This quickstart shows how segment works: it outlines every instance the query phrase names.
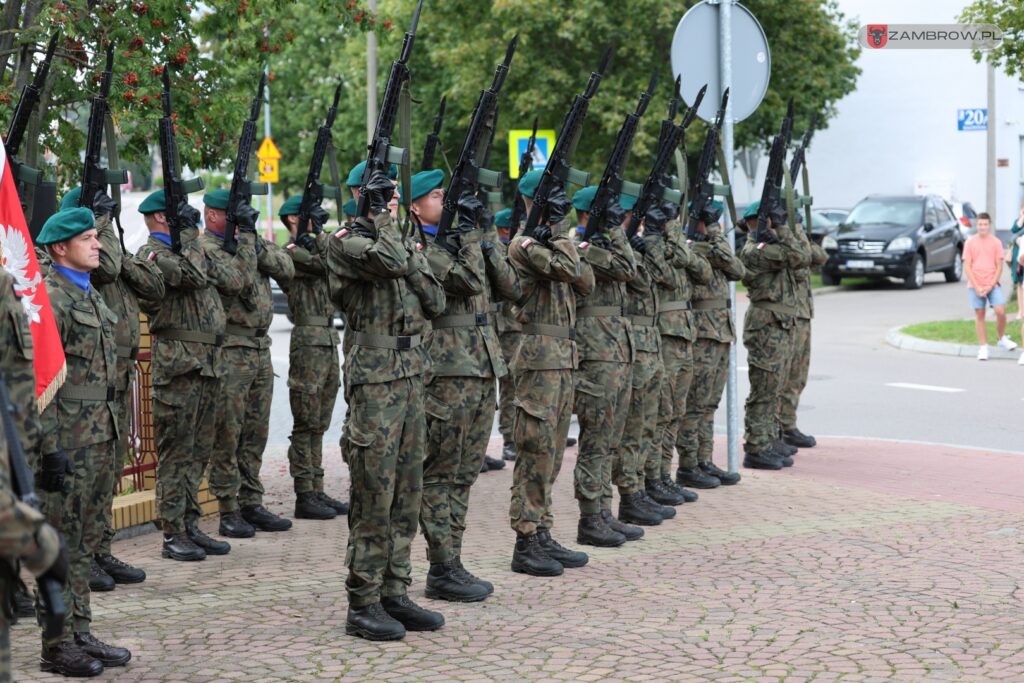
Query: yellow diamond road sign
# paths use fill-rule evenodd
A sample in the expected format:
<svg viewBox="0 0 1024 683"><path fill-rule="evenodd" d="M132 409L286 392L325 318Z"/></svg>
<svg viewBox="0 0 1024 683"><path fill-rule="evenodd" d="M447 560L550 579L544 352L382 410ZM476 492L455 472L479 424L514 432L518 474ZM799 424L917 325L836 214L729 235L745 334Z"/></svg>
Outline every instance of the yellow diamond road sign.
<svg viewBox="0 0 1024 683"><path fill-rule="evenodd" d="M519 166L521 157L527 149L532 129L509 131L509 178L514 179L519 178ZM542 169L546 166L549 154L555 145L556 131L552 130L538 130L534 148L531 170Z"/></svg>
<svg viewBox="0 0 1024 683"><path fill-rule="evenodd" d="M261 161L266 160L278 160L282 158L280 152L270 137L265 137L257 151L257 156Z"/></svg>
<svg viewBox="0 0 1024 683"><path fill-rule="evenodd" d="M270 183L275 183L279 182L279 167L277 159L267 159L261 157L259 161L259 182Z"/></svg>

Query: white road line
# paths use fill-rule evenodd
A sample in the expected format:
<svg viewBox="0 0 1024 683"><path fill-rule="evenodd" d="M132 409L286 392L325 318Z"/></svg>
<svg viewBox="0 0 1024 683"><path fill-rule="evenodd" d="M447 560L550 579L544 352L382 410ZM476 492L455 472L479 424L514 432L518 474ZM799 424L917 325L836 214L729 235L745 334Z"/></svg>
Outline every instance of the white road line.
<svg viewBox="0 0 1024 683"><path fill-rule="evenodd" d="M885 386L908 389L946 393L958 393L966 391L965 389L950 387L920 384L899 382L895 383L887 383Z"/></svg>

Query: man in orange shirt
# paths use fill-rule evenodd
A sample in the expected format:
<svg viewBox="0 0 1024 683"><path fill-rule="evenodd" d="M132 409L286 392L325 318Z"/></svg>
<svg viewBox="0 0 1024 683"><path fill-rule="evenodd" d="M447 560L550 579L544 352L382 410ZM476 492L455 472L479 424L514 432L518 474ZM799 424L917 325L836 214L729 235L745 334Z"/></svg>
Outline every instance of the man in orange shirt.
<svg viewBox="0 0 1024 683"><path fill-rule="evenodd" d="M987 360L989 355L986 326L986 304L991 305L995 312L999 347L1008 350L1014 350L1018 345L1005 335L1007 321L1005 311L1006 297L1000 285L1003 263L1003 247L1001 241L991 233L991 217L986 213L979 213L977 220L977 234L971 237L965 244L963 258L965 270L968 280L968 292L971 304L975 311L977 332L979 343L978 360Z"/></svg>

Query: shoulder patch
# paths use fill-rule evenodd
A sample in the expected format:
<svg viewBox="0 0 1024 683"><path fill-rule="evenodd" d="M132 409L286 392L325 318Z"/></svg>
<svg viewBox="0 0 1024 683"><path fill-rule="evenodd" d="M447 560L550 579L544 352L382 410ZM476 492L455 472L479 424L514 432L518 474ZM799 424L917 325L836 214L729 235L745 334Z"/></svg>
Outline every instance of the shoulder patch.
<svg viewBox="0 0 1024 683"><path fill-rule="evenodd" d="M531 238L525 238L522 243L522 247L525 249L532 245L535 241Z"/></svg>
<svg viewBox="0 0 1024 683"><path fill-rule="evenodd" d="M348 234L349 230L348 228L342 228L342 229L334 233L333 236L335 239L340 238Z"/></svg>
<svg viewBox="0 0 1024 683"><path fill-rule="evenodd" d="M766 243L762 242L758 243L758 244L756 248L759 250L762 250L767 246Z"/></svg>

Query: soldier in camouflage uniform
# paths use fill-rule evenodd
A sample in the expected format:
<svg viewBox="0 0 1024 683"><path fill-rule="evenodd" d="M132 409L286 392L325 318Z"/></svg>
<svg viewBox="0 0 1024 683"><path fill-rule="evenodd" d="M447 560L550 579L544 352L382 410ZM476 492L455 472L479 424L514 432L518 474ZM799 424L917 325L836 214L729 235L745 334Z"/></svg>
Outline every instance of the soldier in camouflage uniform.
<svg viewBox="0 0 1024 683"><path fill-rule="evenodd" d="M694 377L687 396L685 418L677 439L680 466L677 475L683 484L696 488L711 488L739 483L740 475L720 469L712 461L714 431L714 415L720 402L727 378L730 346L735 340L735 332L730 309L729 282L741 279L745 273L745 267L733 252L719 222L724 207L716 200L704 213L697 229L706 238L692 243L691 249L708 260L712 268L711 282L695 286L692 300L697 337L694 347Z"/></svg>
<svg viewBox="0 0 1024 683"><path fill-rule="evenodd" d="M332 293L347 317L344 365L345 391L350 410L344 427L343 446L351 472L348 550L346 560L349 571L346 587L350 601L345 633L375 640L403 639L406 630L436 630L445 623L442 615L420 608L406 595L411 581L410 550L420 510L426 431L423 378L430 361L426 346L430 320L444 311L445 293L432 274L419 245L405 242L390 212L397 211L394 182L378 170L362 189L373 221L361 219L331 236L328 251Z"/></svg>
<svg viewBox="0 0 1024 683"><path fill-rule="evenodd" d="M217 436L210 459L209 486L218 501L221 534L233 538L253 537L255 530L270 532L291 529L292 522L271 512L262 505L263 488L259 475L268 435L274 377L268 332L273 316L269 276L280 282L289 282L295 273L291 259L281 247L265 241L254 232L258 214L247 202L241 201L235 210L238 234L249 233L253 239L256 259L239 258L240 249L237 244L234 255L224 248L224 230L228 229L226 213L231 193L225 189L216 189L203 196L206 229L200 239L211 271L231 274L217 287L226 317L225 337L220 356L221 397L217 404ZM240 288L235 288L235 272L239 275Z"/></svg>
<svg viewBox="0 0 1024 683"><path fill-rule="evenodd" d="M296 235L301 196L297 195L287 199L278 214L291 235L286 249L291 257L295 274L291 281L283 283L294 328L291 332L288 385L293 424L288 455L296 495L295 518L327 520L348 512L348 505L327 495L324 491L324 471L322 467L323 437L330 425L340 382L340 372L338 352L339 336L333 324L335 307L330 297L326 259L328 234L324 232Z"/></svg>
<svg viewBox="0 0 1024 683"><path fill-rule="evenodd" d="M785 379L785 372L794 342L794 332L798 311L798 284L795 272L809 266L811 258L809 249L786 223L784 209L780 208L770 214L770 226L763 235L753 232L739 255L747 270L744 280L750 300L744 323L744 343L748 352L750 390L745 407L745 467L776 470L792 464L792 459L774 449L778 434L779 403ZM756 219L759 202L755 202L745 211L744 219Z"/></svg>
<svg viewBox="0 0 1024 683"><path fill-rule="evenodd" d="M90 633L91 619L89 577L91 560L104 532L102 507L114 485L113 476L119 430L116 397L118 374L114 328L117 318L90 283L90 273L99 266L101 249L91 210L73 207L48 218L35 242L46 247L53 262L45 281L66 358L67 379L41 416L42 439L37 477L45 514L64 535L68 549L70 572L64 598L70 614L62 637L56 642L43 642L41 669L61 672L80 671L93 676L104 668L124 665L132 658L129 650L104 644ZM104 195L96 204L98 209L113 207L113 202Z"/></svg>
<svg viewBox="0 0 1024 683"><path fill-rule="evenodd" d="M162 276L152 261L123 252L118 234L111 219L115 205L101 206L94 203L94 211L97 215L96 228L101 246L99 267L91 273L91 282L117 317L114 328L118 363L118 377L117 394L119 438L110 476L115 483L120 477L124 464L129 456L131 388L135 375L135 359L140 344L139 297L156 300L162 299L165 291ZM96 551L90 570L90 589L95 592L113 590L116 583L133 584L146 580L145 572L118 559L111 554L111 542L114 536L112 509L114 492L111 488L102 504L104 532ZM61 209L77 207L80 203L81 187L76 187L67 193L61 202Z"/></svg>
<svg viewBox="0 0 1024 683"><path fill-rule="evenodd" d="M531 237L518 233L509 246L509 260L519 274L524 296L513 310L522 327L520 342L512 362L515 378L516 414L514 432L517 454L514 468L510 517L517 539L511 565L513 571L539 576L558 576L566 567L582 567L589 559L585 553L568 550L553 540L552 489L561 466L572 411L575 371L578 366L575 305L576 292L588 295L595 285L593 271L580 257L577 249L567 234L569 227L565 219L572 205L562 190L549 197L549 224L537 226ZM529 211L542 171L529 171L520 179L519 188Z"/></svg>
<svg viewBox="0 0 1024 683"><path fill-rule="evenodd" d="M196 525L199 515L198 490L215 441L217 408L220 395L220 350L224 340L225 316L217 287L225 287L237 293L248 283L253 266L225 269L207 258L197 231L199 212L183 201L178 209L181 224L180 245L174 249L165 214L165 196L162 189L151 193L139 207L151 236L144 247L163 275L167 295L161 301L140 300L141 309L149 315L152 342L152 410L158 458L157 466L156 509L164 535L162 557L182 561L204 560L207 554L223 555L231 551L228 543L210 538ZM254 235L246 231L240 235L236 259L244 264L255 260Z"/></svg>
<svg viewBox="0 0 1024 683"><path fill-rule="evenodd" d="M810 252L810 267L797 269L795 273L798 285L797 296L797 315L794 333L794 344L787 375L782 392L780 406L780 421L784 441L792 447L809 448L816 446L816 438L803 433L797 426L797 412L800 396L807 384L811 350L811 326L814 313L813 296L810 279L811 269L822 265L828 260L828 254L818 243L809 239L805 230L801 230L798 225L797 236Z"/></svg>
<svg viewBox="0 0 1024 683"><path fill-rule="evenodd" d="M504 460L516 461L516 449L513 436L513 429L515 412L514 399L514 378L511 371L498 380L498 413L499 431L503 439L502 455ZM510 365L518 343L521 330L521 325L510 312L514 302L508 301L497 303L498 310L495 315L496 325L503 358L506 365ZM512 209L503 209L495 213L494 221L498 239L503 248L501 252L507 255L512 214Z"/></svg>

